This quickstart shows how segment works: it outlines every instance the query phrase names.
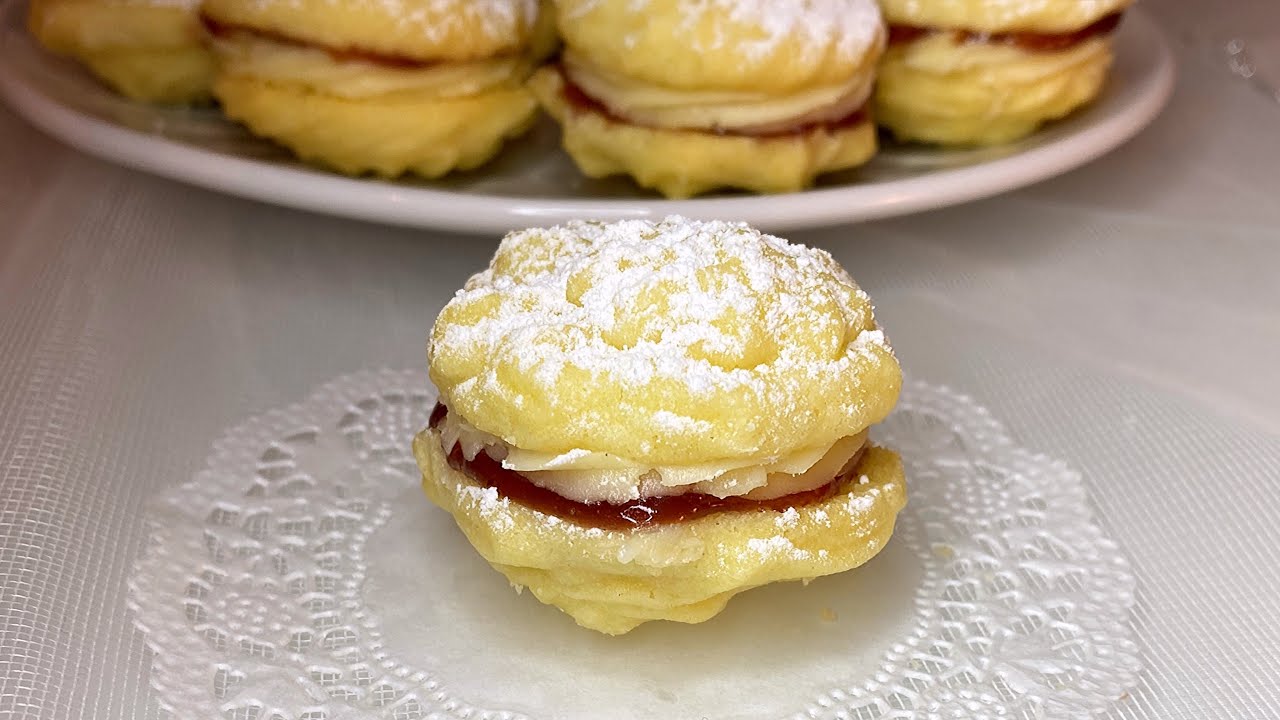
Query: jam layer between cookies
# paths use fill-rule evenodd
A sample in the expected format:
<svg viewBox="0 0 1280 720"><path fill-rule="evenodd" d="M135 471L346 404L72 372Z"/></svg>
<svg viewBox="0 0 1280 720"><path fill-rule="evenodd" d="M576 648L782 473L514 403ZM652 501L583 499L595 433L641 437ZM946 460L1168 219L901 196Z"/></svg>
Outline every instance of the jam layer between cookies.
<svg viewBox="0 0 1280 720"><path fill-rule="evenodd" d="M1117 12L1106 16L1077 31L1065 33L1009 32L987 33L964 30L953 30L896 24L889 25L889 45L912 42L927 36L937 34L950 34L956 44L977 43L1014 46L1030 52L1056 52L1069 49L1096 37L1108 35L1114 32L1121 22L1123 12Z"/></svg>
<svg viewBox="0 0 1280 720"><path fill-rule="evenodd" d="M584 526L612 530L626 530L681 522L720 512L762 510L777 512L823 502L834 496L845 482L856 475L865 447L849 460L839 474L823 485L812 489L766 500L741 497L725 497L696 493L643 498L619 504L603 502L585 503L572 500L533 483L518 472L507 468L482 451L469 461L465 456L459 443L446 449L449 465L479 483L496 489L501 496L543 513ZM430 419L430 428L437 429L449 412L443 404L436 404Z"/></svg>

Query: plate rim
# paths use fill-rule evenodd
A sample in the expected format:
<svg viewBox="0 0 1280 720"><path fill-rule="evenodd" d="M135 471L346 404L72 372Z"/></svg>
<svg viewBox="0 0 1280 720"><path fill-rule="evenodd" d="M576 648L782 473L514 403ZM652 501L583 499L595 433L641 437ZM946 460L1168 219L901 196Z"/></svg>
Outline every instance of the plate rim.
<svg viewBox="0 0 1280 720"><path fill-rule="evenodd" d="M62 105L5 63L0 63L0 98L36 128L85 153L158 176L226 194L292 208L384 224L485 235L528 226L549 224L574 218L608 220L651 218L675 214L697 219L736 219L772 230L802 230L891 217L978 200L1041 181L1082 166L1122 145L1152 122L1168 102L1176 80L1175 61L1165 33L1141 8L1129 11L1117 39L1154 52L1138 95L1116 112L1052 142L978 164L869 184L851 184L769 196L751 195L680 200L539 198L406 186L376 179L347 177L317 169L287 167L268 161L227 154L113 124ZM12 20L26 4L19 0L0 0L0 43L16 29Z"/></svg>

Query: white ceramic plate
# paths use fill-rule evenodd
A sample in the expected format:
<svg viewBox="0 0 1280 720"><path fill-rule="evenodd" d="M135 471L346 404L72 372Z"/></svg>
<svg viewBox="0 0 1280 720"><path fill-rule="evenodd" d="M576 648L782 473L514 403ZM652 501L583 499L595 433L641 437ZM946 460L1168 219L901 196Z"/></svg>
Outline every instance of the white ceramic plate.
<svg viewBox="0 0 1280 720"><path fill-rule="evenodd" d="M889 146L864 168L826 177L814 190L775 196L721 195L681 201L660 200L621 178L599 181L582 177L558 147L557 130L548 120L486 167L438 182L354 179L308 168L272 144L255 138L211 110L178 110L136 104L113 95L73 64L45 53L23 29L24 1L0 0L0 95L37 127L84 151L131 167L208 188L276 204L385 223L488 234L575 218L620 219L680 214L691 218L743 220L774 231L808 228L910 213L990 196L1057 175L1102 155L1136 134L1160 112L1172 89L1175 63L1160 30L1141 12L1129 12L1117 35L1117 57L1110 83L1095 105L1018 143L996 149L948 151L912 146Z"/></svg>

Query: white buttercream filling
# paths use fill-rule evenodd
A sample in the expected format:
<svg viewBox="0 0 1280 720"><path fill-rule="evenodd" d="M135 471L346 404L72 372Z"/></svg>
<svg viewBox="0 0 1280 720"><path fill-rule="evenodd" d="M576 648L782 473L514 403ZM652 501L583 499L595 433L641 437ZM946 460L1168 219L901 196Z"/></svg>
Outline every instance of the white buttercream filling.
<svg viewBox="0 0 1280 720"><path fill-rule="evenodd" d="M744 132L768 132L816 123L837 121L849 116L864 105L872 90L874 74L870 72L859 73L844 83L816 87L785 95L740 90L698 91L679 90L641 82L596 67L569 49L562 55L562 67L568 79L616 115L636 124L650 127L680 129L720 129Z"/></svg>
<svg viewBox="0 0 1280 720"><path fill-rule="evenodd" d="M458 445L467 460L473 460L481 451L499 461L504 468L517 472L534 484L569 499L585 503L604 502L619 504L643 498L690 493L698 493L721 497L742 496L752 499L764 500L814 489L825 485L841 474L866 445L867 431L847 436L828 445L802 449L782 456L731 459L697 464L653 466L629 460L609 453L579 449L557 454L534 452L513 447L500 438L472 427L453 413L448 413L437 429L446 454Z"/></svg>

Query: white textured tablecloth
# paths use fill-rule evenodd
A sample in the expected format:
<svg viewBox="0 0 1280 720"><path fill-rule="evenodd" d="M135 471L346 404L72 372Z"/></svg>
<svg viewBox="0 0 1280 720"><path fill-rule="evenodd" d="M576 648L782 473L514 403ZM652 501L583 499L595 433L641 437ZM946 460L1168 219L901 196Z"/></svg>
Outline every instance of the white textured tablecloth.
<svg viewBox="0 0 1280 720"><path fill-rule="evenodd" d="M1257 2L1148 4L1176 45L1182 73L1173 103L1148 131L1114 153L1067 176L995 199L920 216L793 236L830 249L872 294L909 374L971 394L1005 422L1019 441L1081 468L1102 522L1131 559L1140 586L1134 621L1146 668L1140 685L1114 715L1145 720L1280 718L1280 578L1274 551L1280 544L1280 106L1280 4ZM204 462L211 438L248 415L300 399L315 385L359 368L421 366L428 325L458 285L486 262L497 240L443 236L332 219L233 199L115 167L64 148L0 109L0 719L151 718L158 712L147 686L148 655L124 608L125 579L145 540L144 502L159 489L187 480Z"/></svg>

